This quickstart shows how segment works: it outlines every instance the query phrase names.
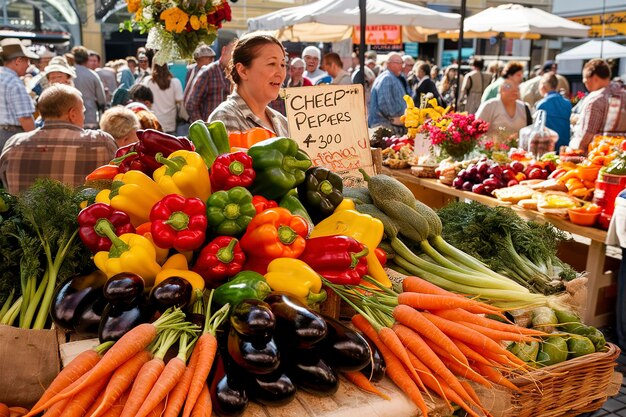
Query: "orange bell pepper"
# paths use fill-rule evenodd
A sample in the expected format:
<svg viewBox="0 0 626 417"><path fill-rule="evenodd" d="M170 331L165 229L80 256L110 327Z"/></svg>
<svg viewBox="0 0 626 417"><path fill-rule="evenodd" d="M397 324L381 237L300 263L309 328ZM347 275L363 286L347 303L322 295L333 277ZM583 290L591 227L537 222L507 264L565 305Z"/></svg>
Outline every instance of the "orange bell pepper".
<svg viewBox="0 0 626 417"><path fill-rule="evenodd" d="M300 216L294 215L287 209L279 207L273 207L265 210L255 216L249 224L246 232L240 240L240 245L242 249L252 260L256 267L257 272L267 266L271 260L282 257L293 258L299 257L305 249L306 241L309 231L309 226L306 220Z"/></svg>
<svg viewBox="0 0 626 417"><path fill-rule="evenodd" d="M586 188L583 183L579 178L576 177L568 179L565 183L565 187L566 186L569 192L581 188Z"/></svg>
<svg viewBox="0 0 626 417"><path fill-rule="evenodd" d="M248 149L253 145L257 143L275 136L274 133L267 129L259 127L256 127L242 132L238 131L234 131L229 133L229 141L231 148L235 147L238 148L244 148Z"/></svg>

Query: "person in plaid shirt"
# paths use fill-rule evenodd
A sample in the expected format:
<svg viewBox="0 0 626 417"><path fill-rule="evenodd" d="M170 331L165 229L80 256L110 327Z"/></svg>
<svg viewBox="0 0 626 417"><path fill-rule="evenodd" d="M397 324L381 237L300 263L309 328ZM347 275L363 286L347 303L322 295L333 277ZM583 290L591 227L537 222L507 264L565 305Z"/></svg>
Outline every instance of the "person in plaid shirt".
<svg viewBox="0 0 626 417"><path fill-rule="evenodd" d="M571 140L569 145L573 148L583 150L586 154L588 146L596 134L610 133L614 132L621 133L626 132L626 91L617 83L611 81L611 70L607 62L601 59L592 59L583 66L583 82L589 93L583 101L580 117L574 126Z"/></svg>
<svg viewBox="0 0 626 417"><path fill-rule="evenodd" d="M84 104L80 93L76 88L62 84L54 84L42 92L37 107L44 121L43 127L30 132L18 133L8 140L0 157L0 179L10 193L15 194L29 187L40 177L49 177L73 186L78 186L84 184L85 176L98 167L109 163L117 150L117 145L112 136L105 132L94 130L84 130Z"/></svg>
<svg viewBox="0 0 626 417"><path fill-rule="evenodd" d="M211 113L216 108L224 101L230 93L231 87L230 81L227 79L225 71L231 58L235 39L232 40L222 47L219 60L212 63L202 68L197 74L189 90L184 102L185 107L189 116L189 122L200 120L206 121Z"/></svg>

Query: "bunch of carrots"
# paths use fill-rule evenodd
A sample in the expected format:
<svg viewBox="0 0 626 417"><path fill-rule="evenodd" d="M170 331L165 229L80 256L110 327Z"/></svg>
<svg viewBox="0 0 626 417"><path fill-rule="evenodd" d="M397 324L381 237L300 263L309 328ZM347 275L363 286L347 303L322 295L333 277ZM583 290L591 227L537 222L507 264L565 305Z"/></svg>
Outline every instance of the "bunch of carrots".
<svg viewBox="0 0 626 417"><path fill-rule="evenodd" d="M502 373L528 372L528 366L504 347L503 341L532 341L547 334L542 332L491 319L486 315L493 315L504 318L502 311L492 306L442 289L418 277L410 276L403 281L403 292L399 294L383 287L373 291L371 287L359 286L342 286L324 282L358 312L352 319L352 324L375 343L387 364L387 375L418 407L424 416L429 415L422 392L431 397L428 388L441 397L452 410L451 402L462 408L471 416L489 415L471 386L466 380L470 380L491 388L494 383L515 390L519 390Z"/></svg>
<svg viewBox="0 0 626 417"><path fill-rule="evenodd" d="M206 382L217 351L215 332L228 315L229 305L225 305L211 316L207 313L204 328L198 337L199 327L185 321L185 314L178 308L168 310L154 322L139 325L128 332L116 342L108 342L82 353L69 363L50 385L36 404L24 417L34 416L45 410L44 417L97 417L101 416L144 417L161 416L178 417L181 412L184 417L209 417L212 411L211 401ZM179 351L176 357L164 361L167 352L177 342Z"/></svg>

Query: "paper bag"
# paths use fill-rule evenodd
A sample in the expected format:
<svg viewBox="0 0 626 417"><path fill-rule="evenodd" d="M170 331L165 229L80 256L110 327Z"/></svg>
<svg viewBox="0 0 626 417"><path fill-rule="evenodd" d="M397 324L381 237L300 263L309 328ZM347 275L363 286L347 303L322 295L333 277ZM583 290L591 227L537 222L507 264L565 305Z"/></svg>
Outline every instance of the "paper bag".
<svg viewBox="0 0 626 417"><path fill-rule="evenodd" d="M22 329L4 325L0 325L0 403L4 403L10 406L32 407L40 397L60 371L59 349L56 331L52 330L36 330Z"/></svg>

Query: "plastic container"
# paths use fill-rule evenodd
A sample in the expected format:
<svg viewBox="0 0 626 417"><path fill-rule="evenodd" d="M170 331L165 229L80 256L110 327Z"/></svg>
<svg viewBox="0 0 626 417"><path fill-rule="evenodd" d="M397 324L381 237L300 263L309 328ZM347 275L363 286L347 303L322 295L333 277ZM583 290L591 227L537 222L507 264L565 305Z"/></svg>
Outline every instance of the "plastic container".
<svg viewBox="0 0 626 417"><path fill-rule="evenodd" d="M622 175L615 175L602 173L596 181L593 202L603 208L602 209L598 223L601 228L608 229L611 218L614 211L614 206L615 200L619 193L626 188L626 176Z"/></svg>
<svg viewBox="0 0 626 417"><path fill-rule="evenodd" d="M601 213L597 212L595 213L583 212L571 209L568 209L568 215L571 222L577 225L584 226L594 226L598 220Z"/></svg>

